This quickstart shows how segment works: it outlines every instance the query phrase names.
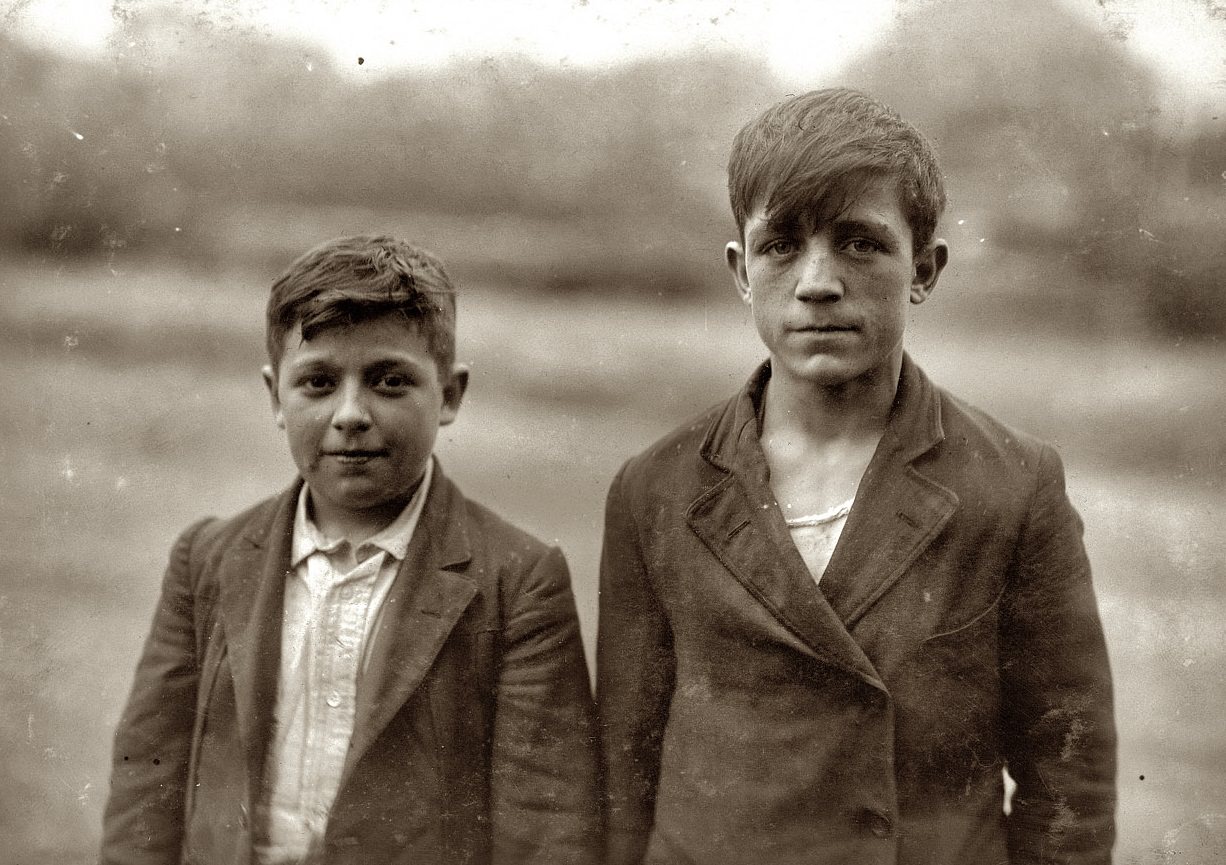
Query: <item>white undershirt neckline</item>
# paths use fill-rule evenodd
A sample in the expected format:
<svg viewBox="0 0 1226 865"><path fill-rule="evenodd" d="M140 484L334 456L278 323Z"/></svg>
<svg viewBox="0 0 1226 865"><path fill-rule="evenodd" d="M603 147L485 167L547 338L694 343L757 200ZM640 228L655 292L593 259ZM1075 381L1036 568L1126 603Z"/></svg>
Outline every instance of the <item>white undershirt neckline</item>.
<svg viewBox="0 0 1226 865"><path fill-rule="evenodd" d="M833 522L838 519L847 517L854 502L854 496L845 501L825 511L816 514L792 518L785 518L786 525L790 528L817 526Z"/></svg>
<svg viewBox="0 0 1226 865"><path fill-rule="evenodd" d="M823 512L794 518L785 518L785 522L795 546L815 582L819 583L831 559L854 502L854 497Z"/></svg>

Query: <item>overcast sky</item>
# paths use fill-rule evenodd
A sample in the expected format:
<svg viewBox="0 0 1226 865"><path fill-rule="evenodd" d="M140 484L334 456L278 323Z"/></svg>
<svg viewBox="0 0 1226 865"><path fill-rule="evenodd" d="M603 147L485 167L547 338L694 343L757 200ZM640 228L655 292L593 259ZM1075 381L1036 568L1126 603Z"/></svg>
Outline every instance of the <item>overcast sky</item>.
<svg viewBox="0 0 1226 865"><path fill-rule="evenodd" d="M175 4L216 23L270 34L289 33L315 41L344 61L363 56L362 75L414 64L433 64L457 57L522 53L542 61L581 68L699 46L761 54L785 81L812 81L836 71L853 54L869 45L907 5L931 0L761 0L751 4L729 0L397 0L179 0ZM1106 32L1119 36L1179 89L1226 104L1226 4L1217 0L1062 0ZM116 33L116 16L127 10L137 13L150 0L0 0L0 24L30 40L70 51L105 51Z"/></svg>

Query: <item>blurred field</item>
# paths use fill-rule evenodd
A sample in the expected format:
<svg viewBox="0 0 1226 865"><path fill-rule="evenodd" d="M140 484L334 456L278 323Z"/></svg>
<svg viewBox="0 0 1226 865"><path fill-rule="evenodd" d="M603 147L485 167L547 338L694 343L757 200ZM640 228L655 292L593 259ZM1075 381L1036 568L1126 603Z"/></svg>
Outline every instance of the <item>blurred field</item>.
<svg viewBox="0 0 1226 865"><path fill-rule="evenodd" d="M199 514L227 514L289 482L293 468L269 413L259 376L264 273L218 272L196 279L172 265L48 267L12 262L0 266L1 379L0 462L4 467L0 518L0 810L0 863L84 863L93 859L107 780L109 741L149 619L166 552L176 532ZM1057 442L1068 468L1071 495L1083 514L1116 674L1122 736L1119 863L1211 863L1226 846L1226 644L1222 624L1226 614L1226 443L1226 353L1213 347L1126 337L1090 344L1072 327L1040 328L984 314L991 298L971 303L971 273L954 273L915 318L912 352L937 380L1009 422ZM474 368L474 385L458 424L443 431L439 449L447 470L471 494L562 546L570 558L589 649L596 610L595 573L605 486L622 460L683 419L738 387L760 356L753 330L729 290L727 300L651 306L627 297L510 296L494 285L475 285L460 300L460 353Z"/></svg>

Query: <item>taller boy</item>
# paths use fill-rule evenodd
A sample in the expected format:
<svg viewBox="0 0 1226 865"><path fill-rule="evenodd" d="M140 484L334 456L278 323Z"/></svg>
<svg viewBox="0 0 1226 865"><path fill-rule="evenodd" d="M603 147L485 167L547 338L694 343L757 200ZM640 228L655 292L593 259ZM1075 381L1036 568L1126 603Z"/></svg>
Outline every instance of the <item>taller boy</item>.
<svg viewBox="0 0 1226 865"><path fill-rule="evenodd" d="M928 142L891 110L861 93L833 88L779 102L737 134L729 164L729 188L740 239L727 246L727 262L770 356L738 394L626 463L610 489L602 564L598 669L610 863L988 865L992 863L1107 863L1113 843L1115 744L1108 663L1078 519L1065 494L1061 463L1054 449L1006 427L934 386L902 350L906 309L930 296L949 253L933 232L945 204L941 176ZM1006 807L1004 768L1018 785Z"/></svg>
<svg viewBox="0 0 1226 865"><path fill-rule="evenodd" d="M326 243L297 260L273 286L267 309L267 390L301 476L288 490L229 520L205 520L184 533L173 550L151 633L117 735L101 862L117 865L298 865L403 863L417 865L592 865L599 844L592 706L569 577L562 555L462 496L431 456L438 428L456 418L468 372L454 361L455 294L441 263L421 250L387 237L350 237Z"/></svg>

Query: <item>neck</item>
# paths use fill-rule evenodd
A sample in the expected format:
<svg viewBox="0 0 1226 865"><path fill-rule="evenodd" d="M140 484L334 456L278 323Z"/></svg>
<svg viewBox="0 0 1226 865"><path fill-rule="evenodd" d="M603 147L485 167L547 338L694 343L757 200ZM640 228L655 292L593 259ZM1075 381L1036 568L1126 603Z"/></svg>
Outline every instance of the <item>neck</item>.
<svg viewBox="0 0 1226 865"><path fill-rule="evenodd" d="M777 365L774 369L764 397L763 436L785 434L789 437L817 443L879 439L888 422L897 391L902 359L898 363L885 370L833 386L822 385L789 375Z"/></svg>
<svg viewBox="0 0 1226 865"><path fill-rule="evenodd" d="M402 512L412 498L412 492L405 498L396 500L368 510L348 510L323 507L308 490L308 514L318 530L329 539L344 539L356 547L392 524Z"/></svg>

